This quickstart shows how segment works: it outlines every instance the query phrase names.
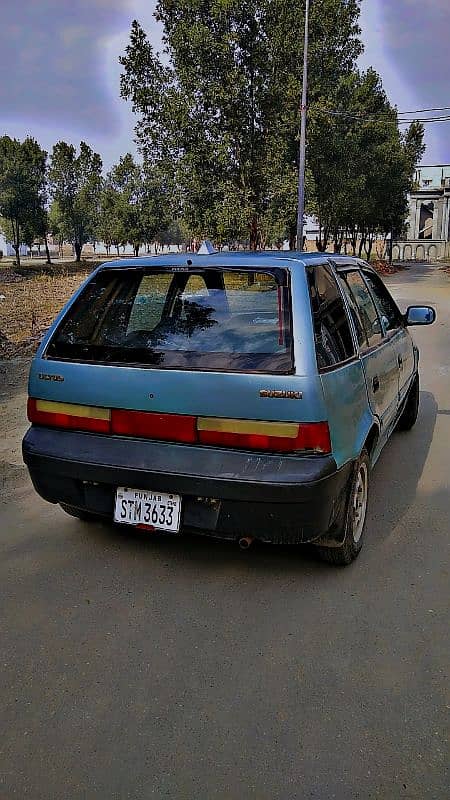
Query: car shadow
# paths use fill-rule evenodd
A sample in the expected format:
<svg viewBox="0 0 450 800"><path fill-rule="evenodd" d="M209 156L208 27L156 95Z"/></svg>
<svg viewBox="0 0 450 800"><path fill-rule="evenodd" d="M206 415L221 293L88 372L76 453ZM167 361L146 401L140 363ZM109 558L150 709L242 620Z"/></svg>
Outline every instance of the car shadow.
<svg viewBox="0 0 450 800"><path fill-rule="evenodd" d="M433 393L421 390L419 412L416 424L411 431L396 432L385 446L372 474L370 499L366 529L367 542L371 542L375 546L384 540L401 520L415 500L417 489L428 455L433 437L438 409Z"/></svg>
<svg viewBox="0 0 450 800"><path fill-rule="evenodd" d="M112 544L145 558L167 560L187 570L206 570L210 576L215 571L223 576L224 571L233 576L252 573L276 575L313 575L319 573L336 573L329 565L320 562L313 546L285 546L265 544L255 541L249 550L242 552L236 543L199 535L185 534L178 536L142 532L131 528L111 525L105 521L85 526L85 530L100 540L103 547ZM436 420L437 407L433 394L421 391L419 417L415 428L410 432L393 434L373 471L366 535L366 548L378 547L401 519L414 501L419 481L429 452Z"/></svg>

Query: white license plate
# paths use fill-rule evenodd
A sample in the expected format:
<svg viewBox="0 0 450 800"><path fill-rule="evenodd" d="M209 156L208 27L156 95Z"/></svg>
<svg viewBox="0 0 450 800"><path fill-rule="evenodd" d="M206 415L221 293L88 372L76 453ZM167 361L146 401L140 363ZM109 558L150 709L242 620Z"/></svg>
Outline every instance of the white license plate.
<svg viewBox="0 0 450 800"><path fill-rule="evenodd" d="M116 491L114 518L114 522L144 527L153 530L161 530L177 533L180 527L181 505L181 499L179 495L120 487Z"/></svg>

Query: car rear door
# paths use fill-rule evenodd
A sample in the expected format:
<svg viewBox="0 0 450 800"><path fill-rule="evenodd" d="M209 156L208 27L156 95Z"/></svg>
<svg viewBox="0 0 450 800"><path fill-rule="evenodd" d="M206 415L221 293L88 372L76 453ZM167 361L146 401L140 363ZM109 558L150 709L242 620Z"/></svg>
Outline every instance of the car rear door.
<svg viewBox="0 0 450 800"><path fill-rule="evenodd" d="M101 269L74 299L45 340L33 363L30 379L30 395L44 400L114 409L227 419L291 422L315 422L325 419L320 380L316 373L313 348L302 299L306 294L305 272L301 267L291 276L290 264L266 266L268 259L255 266L228 267L216 256L211 259L194 257L183 264L120 265Z"/></svg>
<svg viewBox="0 0 450 800"><path fill-rule="evenodd" d="M354 324L357 330L360 352L365 374L368 397L373 412L378 416L383 431L387 431L395 419L398 407L398 365L396 352L388 336L384 335L379 314L367 284L360 270L353 265L339 269L339 277L350 308Z"/></svg>
<svg viewBox="0 0 450 800"><path fill-rule="evenodd" d="M402 315L383 282L372 270L363 269L363 273L380 316L384 334L389 340L395 351L398 369L398 384L399 400L401 404L408 390L415 368L414 349L412 340L405 326Z"/></svg>

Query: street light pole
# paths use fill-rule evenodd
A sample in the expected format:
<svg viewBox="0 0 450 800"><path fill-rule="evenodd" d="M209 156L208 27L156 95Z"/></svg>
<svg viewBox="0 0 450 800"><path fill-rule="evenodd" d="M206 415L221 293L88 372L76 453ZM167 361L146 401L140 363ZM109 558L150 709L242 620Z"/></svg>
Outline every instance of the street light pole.
<svg viewBox="0 0 450 800"><path fill-rule="evenodd" d="M307 109L307 84L308 62L309 11L310 0L306 0L305 13L304 48L303 77L301 109L301 127L299 151L298 201L297 228L297 249L301 250L303 246L303 226L305 199L305 172L306 150L306 131Z"/></svg>

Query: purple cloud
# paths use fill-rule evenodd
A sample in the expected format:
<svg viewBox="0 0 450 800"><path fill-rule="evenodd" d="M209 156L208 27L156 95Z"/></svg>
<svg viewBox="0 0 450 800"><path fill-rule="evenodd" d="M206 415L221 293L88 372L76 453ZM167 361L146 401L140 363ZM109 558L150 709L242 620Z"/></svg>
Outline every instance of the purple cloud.
<svg viewBox="0 0 450 800"><path fill-rule="evenodd" d="M0 83L0 107L7 118L33 118L38 122L54 119L64 126L86 130L86 135L93 131L110 131L117 124L117 115L110 102L99 65L102 39L120 32L128 22L129 0L78 0L72 3L66 3L59 0L17 0L2 5L2 19L0 27L0 67L3 77Z"/></svg>

